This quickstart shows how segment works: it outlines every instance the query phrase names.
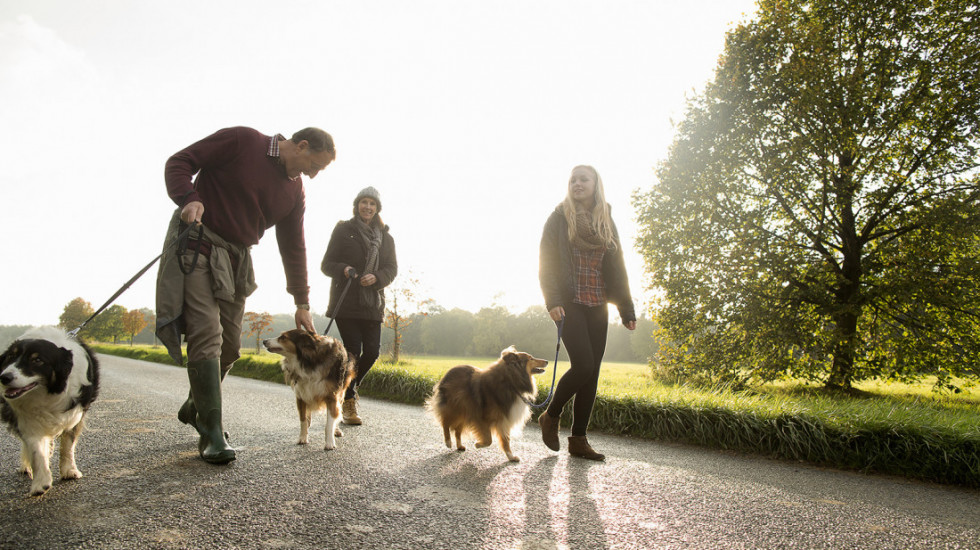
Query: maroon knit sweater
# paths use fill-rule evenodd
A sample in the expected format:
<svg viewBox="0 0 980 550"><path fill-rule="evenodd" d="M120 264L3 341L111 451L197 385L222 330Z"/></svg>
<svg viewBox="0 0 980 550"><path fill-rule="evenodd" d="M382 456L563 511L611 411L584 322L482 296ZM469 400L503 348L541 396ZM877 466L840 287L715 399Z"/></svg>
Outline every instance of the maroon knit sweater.
<svg viewBox="0 0 980 550"><path fill-rule="evenodd" d="M201 201L204 206L203 223L227 241L250 246L258 243L266 229L274 226L287 282L287 290L294 298L296 304L309 303L309 292L304 227L305 195L301 178L290 180L278 158L267 156L271 138L251 128L235 127L220 130L171 156L165 165L165 180L169 196L180 208L192 201Z"/></svg>

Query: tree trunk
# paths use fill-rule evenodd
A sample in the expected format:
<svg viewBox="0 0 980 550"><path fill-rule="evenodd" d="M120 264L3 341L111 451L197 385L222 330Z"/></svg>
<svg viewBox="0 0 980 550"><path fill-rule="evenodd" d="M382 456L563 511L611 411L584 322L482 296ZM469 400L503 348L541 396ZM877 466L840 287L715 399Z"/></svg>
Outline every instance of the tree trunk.
<svg viewBox="0 0 980 550"><path fill-rule="evenodd" d="M844 390L850 390L854 375L854 364L856 351L858 315L848 312L834 316L838 341L834 346L832 366L830 375L825 385L829 388Z"/></svg>
<svg viewBox="0 0 980 550"><path fill-rule="evenodd" d="M397 364L399 360L400 354L400 335L399 324L397 316L396 316L392 325L392 328L394 332L394 335L392 347L392 353L391 355L393 364Z"/></svg>
<svg viewBox="0 0 980 550"><path fill-rule="evenodd" d="M862 311L861 298L862 266L863 244L857 232L853 208L854 186L851 177L852 161L847 155L841 155L841 176L837 181L837 198L841 213L840 235L843 255L838 276L838 287L835 293L834 309L831 313L831 318L834 323L836 341L833 347L833 359L830 374L826 383L827 388L850 390L854 377L855 360L859 340L858 333L858 322Z"/></svg>

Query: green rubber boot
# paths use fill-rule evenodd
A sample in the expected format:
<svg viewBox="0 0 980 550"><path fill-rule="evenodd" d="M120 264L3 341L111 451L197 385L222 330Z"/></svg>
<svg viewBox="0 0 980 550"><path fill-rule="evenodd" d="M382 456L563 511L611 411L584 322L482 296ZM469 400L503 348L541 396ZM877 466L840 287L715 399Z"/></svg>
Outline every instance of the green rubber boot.
<svg viewBox="0 0 980 550"><path fill-rule="evenodd" d="M187 398L180 408L177 415L179 421L192 427L201 435L204 435L197 423L197 410L194 403L192 392L189 391ZM232 368L233 364L221 369L221 379L222 383L227 374ZM223 434L226 442L231 440L228 432L224 430Z"/></svg>
<svg viewBox="0 0 980 550"><path fill-rule="evenodd" d="M219 361L215 359L188 362L187 369L191 393L196 411L195 426L200 434L199 453L204 460L213 464L224 464L236 459L236 450L228 446L223 433L222 424L221 390L220 386L221 378Z"/></svg>

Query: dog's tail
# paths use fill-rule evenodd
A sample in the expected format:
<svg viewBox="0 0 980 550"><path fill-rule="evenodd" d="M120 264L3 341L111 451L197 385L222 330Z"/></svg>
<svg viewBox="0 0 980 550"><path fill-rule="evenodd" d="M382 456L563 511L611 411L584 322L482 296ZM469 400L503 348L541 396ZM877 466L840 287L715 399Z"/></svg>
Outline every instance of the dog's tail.
<svg viewBox="0 0 980 550"><path fill-rule="evenodd" d="M357 365L359 359L344 348L342 348L346 356L346 360L342 362L342 367L337 370L338 381L336 381L341 388L345 391L356 377L358 368Z"/></svg>
<svg viewBox="0 0 980 550"><path fill-rule="evenodd" d="M442 383L441 381L434 386L432 395L426 400L425 405L426 410L438 420L441 421L442 416L441 413L441 409L446 403L446 399L445 394L441 391Z"/></svg>

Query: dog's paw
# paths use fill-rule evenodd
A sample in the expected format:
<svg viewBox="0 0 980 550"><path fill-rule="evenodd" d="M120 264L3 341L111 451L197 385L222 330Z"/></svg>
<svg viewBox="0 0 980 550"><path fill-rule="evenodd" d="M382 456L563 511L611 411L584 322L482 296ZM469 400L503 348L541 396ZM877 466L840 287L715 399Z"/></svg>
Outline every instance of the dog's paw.
<svg viewBox="0 0 980 550"><path fill-rule="evenodd" d="M328 451L333 450L336 448L336 444L332 444L328 443L324 446L324 450Z"/></svg>
<svg viewBox="0 0 980 550"><path fill-rule="evenodd" d="M335 428L335 429L334 433L335 437L341 437L343 436L343 432L339 429L341 428Z"/></svg>
<svg viewBox="0 0 980 550"><path fill-rule="evenodd" d="M458 445L456 449L458 452L462 452L466 450L466 447L462 445Z"/></svg>
<svg viewBox="0 0 980 550"><path fill-rule="evenodd" d="M304 438L297 440L297 445L307 445L308 441Z"/></svg>
<svg viewBox="0 0 980 550"><path fill-rule="evenodd" d="M492 443L492 441L488 441L484 442L483 441L479 441L475 443L475 447L478 448L484 448L490 446Z"/></svg>
<svg viewBox="0 0 980 550"><path fill-rule="evenodd" d="M61 479L64 480L78 479L83 477L83 475L77 468L73 468L66 471L61 471Z"/></svg>
<svg viewBox="0 0 980 550"><path fill-rule="evenodd" d="M520 462L520 458L518 456L511 454L508 455L508 460L511 462Z"/></svg>
<svg viewBox="0 0 980 550"><path fill-rule="evenodd" d="M32 483L30 490L30 496L40 496L46 493L51 487L51 483Z"/></svg>
<svg viewBox="0 0 980 550"><path fill-rule="evenodd" d="M31 468L25 466L18 469L18 473L19 473L26 476L30 479L33 479L33 473L31 469Z"/></svg>

